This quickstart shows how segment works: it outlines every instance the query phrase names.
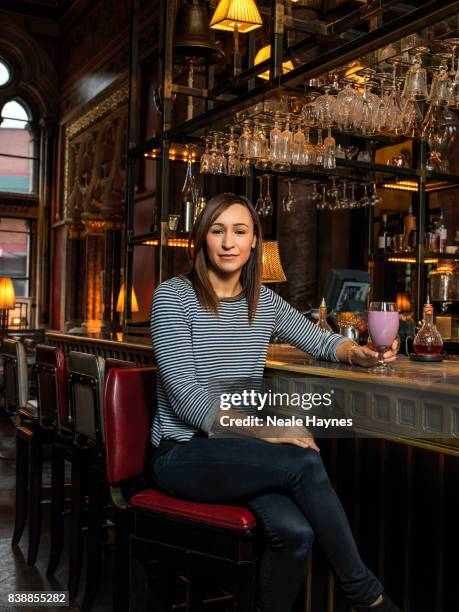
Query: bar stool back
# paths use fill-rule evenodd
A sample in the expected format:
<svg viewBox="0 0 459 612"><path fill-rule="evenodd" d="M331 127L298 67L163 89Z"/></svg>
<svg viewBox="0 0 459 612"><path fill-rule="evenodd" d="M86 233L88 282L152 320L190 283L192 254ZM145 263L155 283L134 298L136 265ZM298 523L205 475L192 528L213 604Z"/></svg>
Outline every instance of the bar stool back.
<svg viewBox="0 0 459 612"><path fill-rule="evenodd" d="M36 345L36 363L38 402L38 418L41 426L45 428L54 428L59 432L64 428L66 432L71 429L67 388L67 369L63 351L59 348L46 345Z"/></svg>
<svg viewBox="0 0 459 612"><path fill-rule="evenodd" d="M4 387L5 409L8 414L13 415L20 410L26 409L28 397L28 382L27 359L25 350L23 344L16 340L10 339L3 340L3 349L2 353L4 373Z"/></svg>
<svg viewBox="0 0 459 612"><path fill-rule="evenodd" d="M103 400L103 391L105 368L105 363L103 357L75 351L70 351L68 359L70 406L74 421L74 440L77 445L89 445L94 446L101 452L104 447Z"/></svg>

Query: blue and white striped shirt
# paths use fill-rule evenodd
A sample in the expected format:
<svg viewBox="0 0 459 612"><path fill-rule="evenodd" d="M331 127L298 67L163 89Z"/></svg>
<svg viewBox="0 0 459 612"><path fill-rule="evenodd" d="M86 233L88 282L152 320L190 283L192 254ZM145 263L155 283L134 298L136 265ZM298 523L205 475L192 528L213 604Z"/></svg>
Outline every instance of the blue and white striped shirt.
<svg viewBox="0 0 459 612"><path fill-rule="evenodd" d="M209 433L211 422L206 417L209 412L208 383L210 379L262 378L270 339L273 333L281 339L314 356L337 362L336 346L345 339L337 334L327 332L312 323L276 293L261 284L258 307L251 325L248 321L248 306L244 293L231 298L220 298L220 308L218 317L202 307L189 280L181 276L176 276L161 283L154 293L151 314L151 334L154 353L159 371L157 390L158 407L152 427L152 444L158 446L162 437L179 441L188 441L199 430Z"/></svg>

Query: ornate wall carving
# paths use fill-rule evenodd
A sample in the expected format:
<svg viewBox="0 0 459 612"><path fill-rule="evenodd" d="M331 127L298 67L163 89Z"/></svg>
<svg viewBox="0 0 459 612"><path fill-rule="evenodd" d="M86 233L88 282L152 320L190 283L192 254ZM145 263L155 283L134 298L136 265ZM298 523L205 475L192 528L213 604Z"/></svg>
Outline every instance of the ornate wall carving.
<svg viewBox="0 0 459 612"><path fill-rule="evenodd" d="M114 307L120 282L121 248L113 259L113 242L119 242L122 234L124 215L126 168L127 107L128 89L126 82L121 87L95 104L77 119L66 125L64 132L64 146L62 216L68 228L68 239L67 257L76 264L79 269L83 268L83 284L74 267L66 279L66 294L81 305L77 310L67 308L67 326L74 330L91 331L110 329L118 316ZM85 253L83 261L76 253Z"/></svg>

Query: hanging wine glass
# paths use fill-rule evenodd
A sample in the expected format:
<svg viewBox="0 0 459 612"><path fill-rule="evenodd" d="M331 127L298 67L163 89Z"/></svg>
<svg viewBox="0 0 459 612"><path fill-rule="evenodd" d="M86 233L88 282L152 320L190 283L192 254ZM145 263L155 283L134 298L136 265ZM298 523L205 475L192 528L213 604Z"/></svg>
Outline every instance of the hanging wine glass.
<svg viewBox="0 0 459 612"><path fill-rule="evenodd" d="M301 166L304 165L305 141L305 135L302 130L300 124L298 124L297 129L293 137L293 143L292 148L291 161L293 165Z"/></svg>
<svg viewBox="0 0 459 612"><path fill-rule="evenodd" d="M414 102L418 102L428 99L427 79L427 74L426 70L422 65L422 55L428 53L429 49L425 47L418 47L416 50L416 55L414 56L413 63L408 70L405 81L405 86L402 94L405 99Z"/></svg>
<svg viewBox="0 0 459 612"><path fill-rule="evenodd" d="M367 183L362 185L363 189L363 194L360 200L359 201L359 207L364 208L364 207L368 207L370 204L370 199L368 193L368 187Z"/></svg>
<svg viewBox="0 0 459 612"><path fill-rule="evenodd" d="M238 154L243 158L250 158L252 136L250 128L250 122L246 119L243 123L243 130L239 140Z"/></svg>
<svg viewBox="0 0 459 612"><path fill-rule="evenodd" d="M372 194L370 200L370 205L374 207L374 206L378 206L382 205L383 201L382 196L378 193L377 189L377 185L375 181L372 185Z"/></svg>
<svg viewBox="0 0 459 612"><path fill-rule="evenodd" d="M211 138L206 136L205 141L205 150L200 159L200 173L206 174L211 173L212 161L212 156L210 150L210 144Z"/></svg>
<svg viewBox="0 0 459 612"><path fill-rule="evenodd" d="M339 199L340 193L339 189L336 184L337 177L333 176L334 177L330 177L332 181L332 185L328 188L327 193L328 198L329 202L329 209L332 210L338 208Z"/></svg>
<svg viewBox="0 0 459 612"><path fill-rule="evenodd" d="M317 143L315 147L315 165L323 167L324 163L325 151L325 147L323 143L322 129L317 129Z"/></svg>
<svg viewBox="0 0 459 612"><path fill-rule="evenodd" d="M259 195L255 205L255 209L259 216L263 216L264 214L264 204L263 185L264 175L256 177L259 182L260 182L259 189Z"/></svg>
<svg viewBox="0 0 459 612"><path fill-rule="evenodd" d="M303 162L305 166L315 165L316 161L316 153L314 145L310 141L310 129L307 127L305 130L305 139L303 157Z"/></svg>
<svg viewBox="0 0 459 612"><path fill-rule="evenodd" d="M329 125L328 130L328 134L324 141L324 145L325 149L323 165L325 169L336 169L336 142L334 138L331 133L331 128Z"/></svg>
<svg viewBox="0 0 459 612"><path fill-rule="evenodd" d="M318 183L319 182L316 181L312 182L313 188L313 189L310 195L311 202L312 201L317 207L317 205L320 201L322 198L321 194L318 190Z"/></svg>
<svg viewBox="0 0 459 612"><path fill-rule="evenodd" d="M287 180L288 188L288 193L284 197L282 201L282 210L286 213L291 213L295 212L296 204L296 200L292 193L291 188L292 180Z"/></svg>
<svg viewBox="0 0 459 612"><path fill-rule="evenodd" d="M264 199L264 212L265 216L269 216L272 215L273 207L273 205L270 193L270 180L272 175L268 174L264 175L266 179L266 193Z"/></svg>
<svg viewBox="0 0 459 612"><path fill-rule="evenodd" d="M342 194L340 199L338 208L341 209L347 209L349 206L350 201L347 195L347 183L348 183L347 179L343 179L342 190Z"/></svg>

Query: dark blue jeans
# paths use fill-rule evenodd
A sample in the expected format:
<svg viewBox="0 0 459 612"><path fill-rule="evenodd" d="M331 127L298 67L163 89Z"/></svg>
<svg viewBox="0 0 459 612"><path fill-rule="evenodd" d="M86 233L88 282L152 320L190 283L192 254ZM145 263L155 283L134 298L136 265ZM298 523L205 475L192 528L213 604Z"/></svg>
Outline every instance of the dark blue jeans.
<svg viewBox="0 0 459 612"><path fill-rule="evenodd" d="M347 597L354 605L370 605L383 591L383 586L365 565L360 557L344 510L331 484L319 453L309 448L303 448L289 444L275 444L252 438L208 438L195 436L188 442L176 444L152 463L152 475L158 486L170 494L184 499L212 503L244 504L252 510L265 535L267 546L260 562L257 597L259 606L263 612L286 612L290 611L306 573L307 559L315 536L333 568Z"/></svg>

